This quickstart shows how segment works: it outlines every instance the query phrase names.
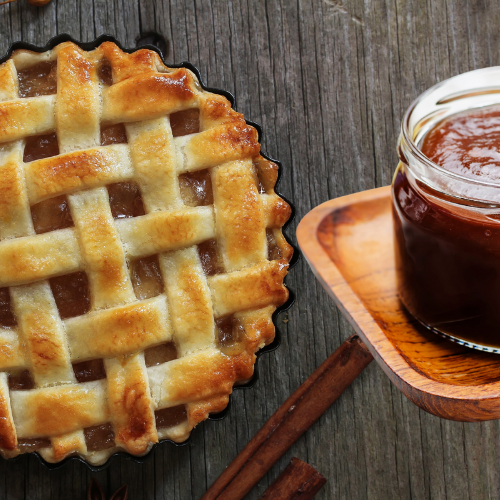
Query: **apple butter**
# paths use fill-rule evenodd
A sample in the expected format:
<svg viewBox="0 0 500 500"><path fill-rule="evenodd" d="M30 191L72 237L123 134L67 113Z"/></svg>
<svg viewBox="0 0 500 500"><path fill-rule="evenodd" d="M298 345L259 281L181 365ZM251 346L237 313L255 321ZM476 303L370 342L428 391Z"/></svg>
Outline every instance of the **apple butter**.
<svg viewBox="0 0 500 500"><path fill-rule="evenodd" d="M500 105L459 112L448 117L433 126L415 144L432 165L424 167L429 171L436 170L435 176L452 174L450 178L472 182L470 192L484 201L480 203L465 199L461 194L434 188L426 182L426 176L420 173L412 174L414 169L403 153L393 181L393 205L397 286L401 300L410 313L430 329L470 346L495 352L500 349L500 208L494 203L488 204L481 195L483 182L500 185Z"/></svg>

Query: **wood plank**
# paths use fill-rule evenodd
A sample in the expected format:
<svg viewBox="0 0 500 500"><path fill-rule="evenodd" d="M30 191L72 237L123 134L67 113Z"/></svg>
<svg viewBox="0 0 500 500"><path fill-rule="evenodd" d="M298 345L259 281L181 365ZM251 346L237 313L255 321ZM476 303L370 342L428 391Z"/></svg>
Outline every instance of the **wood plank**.
<svg viewBox="0 0 500 500"><path fill-rule="evenodd" d="M238 110L264 125L263 149L284 164L281 191L297 205L297 221L314 206L331 198L389 183L396 165L395 144L403 112L418 94L439 80L470 69L500 63L500 12L494 0L370 0L323 0L315 2L280 0L186 0L54 0L42 10L29 6L24 0L0 8L0 54L16 39L43 45L55 33L67 32L85 41L105 32L117 36L124 45L133 46L140 32L156 29L170 41L169 63L189 60L199 67L206 83L235 92ZM295 454L310 463L329 480L316 498L427 499L500 498L499 446L500 426L498 421L476 424L447 423L418 409L397 390L379 368L373 363L306 435L301 438L248 497L257 500ZM57 471L47 471L32 457L0 464L0 497L13 499L82 498L92 475L102 483L108 495L126 481L131 485L129 497L138 500L154 498L197 499L282 402L352 331L302 260L292 272L287 284L298 294L297 304L279 320L283 334L282 347L259 360L260 380L252 390L236 391L229 416L222 422L207 422L196 429L188 446L163 445L149 462L142 465L116 458L105 472L91 475L82 464L72 463Z"/></svg>

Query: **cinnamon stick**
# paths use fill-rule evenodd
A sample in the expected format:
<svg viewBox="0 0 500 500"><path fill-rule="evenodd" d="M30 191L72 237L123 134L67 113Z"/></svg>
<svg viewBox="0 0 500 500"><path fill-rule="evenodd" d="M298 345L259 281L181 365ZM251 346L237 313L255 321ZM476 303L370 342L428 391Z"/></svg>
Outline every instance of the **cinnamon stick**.
<svg viewBox="0 0 500 500"><path fill-rule="evenodd" d="M291 446L329 407L343 392L372 360L373 357L357 335L353 335L342 344L285 402L273 415L207 491L201 500L241 500Z"/></svg>
<svg viewBox="0 0 500 500"><path fill-rule="evenodd" d="M105 494L100 484L93 477L88 489L87 496L87 500L106 500ZM128 485L124 485L117 490L112 496L110 500L128 500Z"/></svg>
<svg viewBox="0 0 500 500"><path fill-rule="evenodd" d="M261 498L261 500L312 500L323 486L327 482L325 478L310 465L295 457L293 457L290 463L271 486L269 487Z"/></svg>

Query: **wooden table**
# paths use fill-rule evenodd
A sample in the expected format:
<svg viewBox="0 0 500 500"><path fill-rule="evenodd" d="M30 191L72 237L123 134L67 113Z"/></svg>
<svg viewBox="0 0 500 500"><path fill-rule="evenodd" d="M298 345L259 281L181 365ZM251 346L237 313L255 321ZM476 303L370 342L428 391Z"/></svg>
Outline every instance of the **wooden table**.
<svg viewBox="0 0 500 500"><path fill-rule="evenodd" d="M234 92L238 110L264 126L263 150L284 163L281 191L297 205L297 222L310 209L327 199L389 183L396 164L395 145L403 113L412 100L432 84L460 72L500 63L500 8L491 0L397 0L393 1L329 0L302 1L270 0L125 0L56 0L40 10L21 0L0 8L0 53L4 53L12 42L22 40L42 45L53 35L66 32L86 42L105 32L115 36L126 46L135 46L138 35L152 30L164 35L168 43L167 62L192 61L208 84ZM318 499L467 499L500 498L500 423L465 424L441 420L420 410L399 393L377 365L373 362L327 413L294 446L248 497L257 500L294 454L309 463L329 479ZM83 499L92 475L104 485L109 494L120 485L129 483L131 500L156 499L197 499L289 394L352 332L303 261L292 272L287 284L297 292L297 304L279 319L284 341L278 350L259 359L260 380L253 389L235 391L231 411L225 421L204 423L195 430L188 446L161 445L151 460L142 466L125 459L115 459L106 471L93 475L80 463L73 462L56 471L48 471L33 457L23 457L14 462L0 461L0 499Z"/></svg>

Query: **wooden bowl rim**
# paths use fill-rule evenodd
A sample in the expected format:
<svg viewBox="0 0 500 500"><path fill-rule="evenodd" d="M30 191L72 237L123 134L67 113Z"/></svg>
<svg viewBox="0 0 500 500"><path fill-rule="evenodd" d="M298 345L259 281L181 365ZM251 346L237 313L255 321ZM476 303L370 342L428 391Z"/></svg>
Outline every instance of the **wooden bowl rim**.
<svg viewBox="0 0 500 500"><path fill-rule="evenodd" d="M483 402L490 400L500 400L500 381L477 385L456 385L448 384L431 379L416 371L397 350L370 314L318 240L318 228L324 219L338 209L354 204L389 197L391 193L391 185L332 199L318 206L306 214L297 227L297 240L305 258L316 277L365 343L383 370L406 396L416 404L426 394L452 401ZM386 359L394 360L391 365L387 364Z"/></svg>

